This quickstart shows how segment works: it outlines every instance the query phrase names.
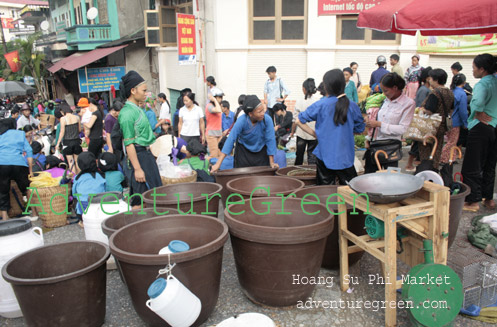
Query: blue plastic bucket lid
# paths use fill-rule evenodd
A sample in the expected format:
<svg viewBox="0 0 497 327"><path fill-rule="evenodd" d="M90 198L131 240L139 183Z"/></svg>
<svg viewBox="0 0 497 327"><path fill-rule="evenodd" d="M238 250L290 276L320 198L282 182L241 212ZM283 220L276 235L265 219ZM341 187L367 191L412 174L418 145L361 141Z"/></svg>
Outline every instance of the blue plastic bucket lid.
<svg viewBox="0 0 497 327"><path fill-rule="evenodd" d="M163 278L157 278L149 287L147 293L150 298L152 298L152 299L157 297L163 292L167 285L167 281Z"/></svg>
<svg viewBox="0 0 497 327"><path fill-rule="evenodd" d="M176 253L188 251L190 249L189 245L185 242L180 240L174 240L170 242L168 246L170 251L173 253Z"/></svg>

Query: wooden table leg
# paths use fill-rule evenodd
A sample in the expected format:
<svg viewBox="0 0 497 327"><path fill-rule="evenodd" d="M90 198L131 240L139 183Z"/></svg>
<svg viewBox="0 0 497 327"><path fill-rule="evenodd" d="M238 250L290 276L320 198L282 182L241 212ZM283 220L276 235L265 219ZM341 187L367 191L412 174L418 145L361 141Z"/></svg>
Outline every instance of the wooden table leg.
<svg viewBox="0 0 497 327"><path fill-rule="evenodd" d="M339 240L340 262L340 283L342 291L346 291L349 289L349 285L344 283L344 277L349 274L348 249L348 241L343 235L342 231L346 231L348 222L347 221L348 217L347 216L347 209L345 203L338 203L338 212L343 212L338 216L339 222L338 226L339 230Z"/></svg>
<svg viewBox="0 0 497 327"><path fill-rule="evenodd" d="M389 213L384 223L385 229L385 272L386 276L385 293L386 308L385 315L385 326L390 327L396 326L396 306L392 306L392 302L396 300L396 278L397 274L396 259L397 255L396 251L397 235L397 228L395 219L397 215Z"/></svg>

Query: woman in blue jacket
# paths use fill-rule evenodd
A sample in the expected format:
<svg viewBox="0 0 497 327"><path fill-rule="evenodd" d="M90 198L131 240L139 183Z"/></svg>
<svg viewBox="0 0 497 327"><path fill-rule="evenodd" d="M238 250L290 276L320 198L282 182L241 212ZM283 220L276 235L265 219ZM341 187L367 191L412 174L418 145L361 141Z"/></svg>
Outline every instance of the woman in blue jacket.
<svg viewBox="0 0 497 327"><path fill-rule="evenodd" d="M344 92L346 83L343 72L339 69L334 69L327 72L323 78L326 96L310 106L298 116L297 125L305 131L317 138L318 144L313 153L317 158L317 185L337 184L337 178L340 185L344 185L357 175L354 165L355 154L354 133L362 133L366 127L358 105L347 98ZM304 124L316 120L315 131Z"/></svg>
<svg viewBox="0 0 497 327"><path fill-rule="evenodd" d="M0 210L3 221L9 220L8 211L10 208L10 189L11 179L16 182L22 194L25 195L29 182L28 176L32 173L33 156L32 149L23 131L16 130L16 121L12 118L0 119ZM27 158L27 164L22 154L25 153Z"/></svg>

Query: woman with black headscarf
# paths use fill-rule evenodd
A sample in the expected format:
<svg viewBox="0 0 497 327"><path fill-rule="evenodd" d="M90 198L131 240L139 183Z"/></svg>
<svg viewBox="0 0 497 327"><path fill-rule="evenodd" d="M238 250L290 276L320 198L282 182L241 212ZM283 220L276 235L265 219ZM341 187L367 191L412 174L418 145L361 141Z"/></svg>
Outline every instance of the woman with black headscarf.
<svg viewBox="0 0 497 327"><path fill-rule="evenodd" d="M25 136L23 131L16 130L16 123L14 119L10 118L0 120L0 210L2 218L4 221L9 219L8 215L8 211L10 207L10 188L11 180L15 180L22 194L25 195L29 182L28 176L32 173L33 155L31 146ZM26 152L27 161L27 165L22 153Z"/></svg>
<svg viewBox="0 0 497 327"><path fill-rule="evenodd" d="M144 80L139 74L134 71L130 71L122 78L121 87L121 91L127 100L125 104L119 113L118 120L123 136L124 150L126 154L125 163L123 166L125 174L129 182L131 195L138 193L141 194L148 190L162 185L162 183L155 158L149 150L149 146L156 141L149 122L144 112L138 105L140 102L144 102L146 98L147 86ZM139 196L133 196L131 199L131 205L136 208L141 207L142 202Z"/></svg>
<svg viewBox="0 0 497 327"><path fill-rule="evenodd" d="M263 166L280 167L274 161L274 156L276 153L276 145L273 122L270 116L265 114L264 107L256 95L247 95L243 104L243 108L245 115L240 117L235 123L224 145L218 161L212 168L211 172L217 171L221 165L225 157L230 154L236 142L234 158L234 167L238 168L256 166Z"/></svg>

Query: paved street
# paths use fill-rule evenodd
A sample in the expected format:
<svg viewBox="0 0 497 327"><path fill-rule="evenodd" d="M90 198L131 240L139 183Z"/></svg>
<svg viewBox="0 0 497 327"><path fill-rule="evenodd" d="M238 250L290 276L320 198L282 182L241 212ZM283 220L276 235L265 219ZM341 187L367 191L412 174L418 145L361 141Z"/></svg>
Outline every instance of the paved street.
<svg viewBox="0 0 497 327"><path fill-rule="evenodd" d="M259 312L265 314L274 320L278 326L283 327L342 326L346 327L367 326L384 326L384 310L362 309L300 309L295 307L279 308L262 307L251 302L244 295L238 283L230 241L228 241L224 249L224 253L220 295L217 306L208 320L203 326L212 326L233 315L248 312ZM333 278L334 285L330 288L325 285L319 285L312 296L313 300L318 301L342 300L347 301L380 301L384 299L384 287L380 285L368 285L368 275L381 272L379 262L367 253L358 263L351 268L351 275L359 276L359 283L351 294L339 292L339 270L333 270L321 269L320 276ZM135 313L125 286L119 278L116 270L107 272L107 310L105 326L125 326L136 327L145 325ZM46 232L45 239L48 244L71 240L84 239L84 231L76 225L71 225ZM464 213L462 220L459 226L458 235L453 246L463 245L467 244L466 233L469 228L471 219L475 214ZM459 315L453 325L454 327L491 326ZM23 319L6 319L0 318L0 325L7 327L18 327L25 326ZM410 326L405 310L398 309L398 326ZM407 267L400 264L399 272L407 272ZM491 213L482 209L478 214ZM455 166L456 170L460 170L461 163Z"/></svg>

